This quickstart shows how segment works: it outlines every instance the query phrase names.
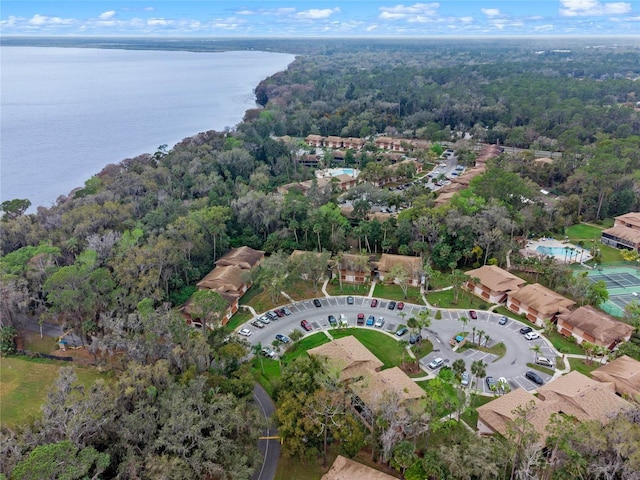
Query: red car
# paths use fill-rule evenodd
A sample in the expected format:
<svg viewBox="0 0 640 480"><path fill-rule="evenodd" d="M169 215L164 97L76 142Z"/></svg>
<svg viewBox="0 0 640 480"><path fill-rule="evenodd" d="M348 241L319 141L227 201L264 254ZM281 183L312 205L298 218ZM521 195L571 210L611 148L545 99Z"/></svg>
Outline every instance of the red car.
<svg viewBox="0 0 640 480"><path fill-rule="evenodd" d="M403 310L404 306L404 303L402 302L398 302L396 306L397 309L399 310Z"/></svg>
<svg viewBox="0 0 640 480"><path fill-rule="evenodd" d="M359 325L363 325L364 323L364 314L362 313L358 313L357 316L357 324Z"/></svg>
<svg viewBox="0 0 640 480"><path fill-rule="evenodd" d="M473 318L474 320L478 318L477 315L476 311L472 310L471 311L470 309L469 314L472 320Z"/></svg>
<svg viewBox="0 0 640 480"><path fill-rule="evenodd" d="M300 323L301 327L307 332L312 330L312 327L310 323L306 320L302 320Z"/></svg>
<svg viewBox="0 0 640 480"><path fill-rule="evenodd" d="M371 301L371 305L369 306L373 307L376 307L378 303L378 300L377 299L372 299Z"/></svg>

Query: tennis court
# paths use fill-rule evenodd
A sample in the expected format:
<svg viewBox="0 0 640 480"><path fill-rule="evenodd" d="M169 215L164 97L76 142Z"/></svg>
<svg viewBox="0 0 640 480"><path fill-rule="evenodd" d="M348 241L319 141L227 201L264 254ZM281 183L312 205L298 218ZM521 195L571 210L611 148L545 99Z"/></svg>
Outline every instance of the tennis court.
<svg viewBox="0 0 640 480"><path fill-rule="evenodd" d="M640 269L632 267L614 267L600 266L588 273L588 279L593 282L603 281L606 285L609 296L609 300L600 305L602 309L615 316L623 316L626 305L634 301L640 301Z"/></svg>

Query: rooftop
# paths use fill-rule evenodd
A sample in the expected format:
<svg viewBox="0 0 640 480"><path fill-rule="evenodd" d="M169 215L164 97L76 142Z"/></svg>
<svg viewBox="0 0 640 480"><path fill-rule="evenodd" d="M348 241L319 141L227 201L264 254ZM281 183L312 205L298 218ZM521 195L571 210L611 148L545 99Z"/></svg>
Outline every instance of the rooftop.
<svg viewBox="0 0 640 480"><path fill-rule="evenodd" d="M526 283L526 281L497 266L491 265L486 265L477 269L466 272L467 275L472 278L478 278L481 284L496 292L505 292L517 290Z"/></svg>
<svg viewBox="0 0 640 480"><path fill-rule="evenodd" d="M599 344L608 346L617 340L623 339L633 332L633 327L591 306L583 306L572 312L563 313L558 316L562 321L576 327L594 337Z"/></svg>
<svg viewBox="0 0 640 480"><path fill-rule="evenodd" d="M509 294L510 297L534 309L545 316L551 316L559 312L567 312L569 308L575 305L575 302L537 283L523 286L522 288Z"/></svg>

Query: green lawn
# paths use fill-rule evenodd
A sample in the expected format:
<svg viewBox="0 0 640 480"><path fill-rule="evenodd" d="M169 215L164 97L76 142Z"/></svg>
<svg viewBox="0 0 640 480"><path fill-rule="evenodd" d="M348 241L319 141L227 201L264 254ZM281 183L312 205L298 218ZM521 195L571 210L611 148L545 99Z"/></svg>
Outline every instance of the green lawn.
<svg viewBox="0 0 640 480"><path fill-rule="evenodd" d="M1 411L0 424L9 427L24 423L40 415L40 407L46 398L47 392L57 376L60 369L64 366L71 366L75 368L79 382L86 386L90 385L98 378L107 378L92 367L80 367L71 363L45 359L16 356L16 357L0 357L0 399Z"/></svg>
<svg viewBox="0 0 640 480"><path fill-rule="evenodd" d="M417 359L419 359L427 355L433 351L433 344L428 340L424 339L418 344L411 345L411 349ZM424 376L424 373L419 374Z"/></svg>
<svg viewBox="0 0 640 480"><path fill-rule="evenodd" d="M585 354L584 349L573 341L570 340L562 335L558 331L554 331L549 334L544 335L550 340L553 345L560 353L577 354Z"/></svg>
<svg viewBox="0 0 640 480"><path fill-rule="evenodd" d="M347 295L364 296L368 295L370 288L370 283L362 284L343 283L341 290L339 283L333 284L331 281L327 286L326 290L330 295L334 296Z"/></svg>
<svg viewBox="0 0 640 480"><path fill-rule="evenodd" d="M24 342L24 349L28 351L49 354L53 351L58 350L57 338L49 336L44 336L41 338L39 333L25 330L20 332L20 335Z"/></svg>
<svg viewBox="0 0 640 480"><path fill-rule="evenodd" d="M601 365L598 359L594 359L591 364L587 364L586 360L578 358L568 358L569 363L571 367L571 370L575 370L587 376L587 377L591 377L591 372L596 369L600 367Z"/></svg>
<svg viewBox="0 0 640 480"><path fill-rule="evenodd" d="M585 242L585 246L589 247L586 241L590 241L594 239L600 239L602 230L603 229L592 225L582 224L577 224L571 226L566 229L566 235L568 236L571 243L576 243L581 240Z"/></svg>
<svg viewBox="0 0 640 480"><path fill-rule="evenodd" d="M420 291L418 287L408 287L406 299L400 286L396 285L376 284L374 289L373 296L386 299L407 302L421 305L424 304L420 295Z"/></svg>
<svg viewBox="0 0 640 480"><path fill-rule="evenodd" d="M402 364L403 349L399 342L387 335L376 330L359 328L352 328L348 329L333 329L329 331L334 338L341 338L352 335L356 338L379 359L384 363L384 368L394 367ZM408 357L405 353L405 362Z"/></svg>
<svg viewBox="0 0 640 480"><path fill-rule="evenodd" d="M299 341L288 350L283 357L283 361L286 365L296 358L306 353L306 351L329 342L329 338L322 331L303 338Z"/></svg>
<svg viewBox="0 0 640 480"><path fill-rule="evenodd" d="M242 324L249 320L252 316L251 312L247 309L243 309L242 306L231 318L229 322L224 327L226 331L232 332Z"/></svg>
<svg viewBox="0 0 640 480"><path fill-rule="evenodd" d="M555 372L554 370L534 363L528 363L525 365L531 369L537 370L544 373L549 375L553 375Z"/></svg>
<svg viewBox="0 0 640 480"><path fill-rule="evenodd" d="M447 308L468 309L485 310L491 306L474 295L466 291L460 291L458 298L458 302L454 304L454 291L454 289L437 292L432 292L427 294L427 299L431 305L440 308Z"/></svg>

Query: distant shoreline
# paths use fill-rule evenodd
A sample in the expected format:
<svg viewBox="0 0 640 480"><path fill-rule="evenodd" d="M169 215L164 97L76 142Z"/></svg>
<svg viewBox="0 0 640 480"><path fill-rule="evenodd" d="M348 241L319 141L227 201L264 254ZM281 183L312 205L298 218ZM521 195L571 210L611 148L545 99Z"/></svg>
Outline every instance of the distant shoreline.
<svg viewBox="0 0 640 480"><path fill-rule="evenodd" d="M242 50L201 53L222 56L219 61L202 63L195 52L179 49L101 48L95 45L85 45L86 49L121 50L122 54L78 54L83 62L72 62L62 75L39 80L46 84L20 81L27 73L3 73L3 103L2 200L27 199L33 204L27 212L32 214L40 207L51 208L62 197L67 197L105 167L142 154L152 154L158 145L166 144L170 147L201 132L236 128L244 119L247 111L257 107L255 89L260 81L288 68L295 60L295 54ZM10 49L25 47L34 49L65 48L58 45L16 45L2 42L4 67L10 64L8 53ZM195 57L182 60L178 69L163 69L161 63L166 54L167 61L190 54ZM126 60L127 76L119 77L118 68L112 71L111 65L118 67L120 57ZM145 71L163 71L153 83L144 83ZM82 70L95 58L96 64L87 71ZM54 150L46 149L46 145L60 145ZM14 53L12 58L26 58L20 53ZM69 44L65 47L80 49L77 45ZM100 63L103 57L112 63ZM77 58L71 52L66 58ZM38 92L32 97L29 92Z"/></svg>

